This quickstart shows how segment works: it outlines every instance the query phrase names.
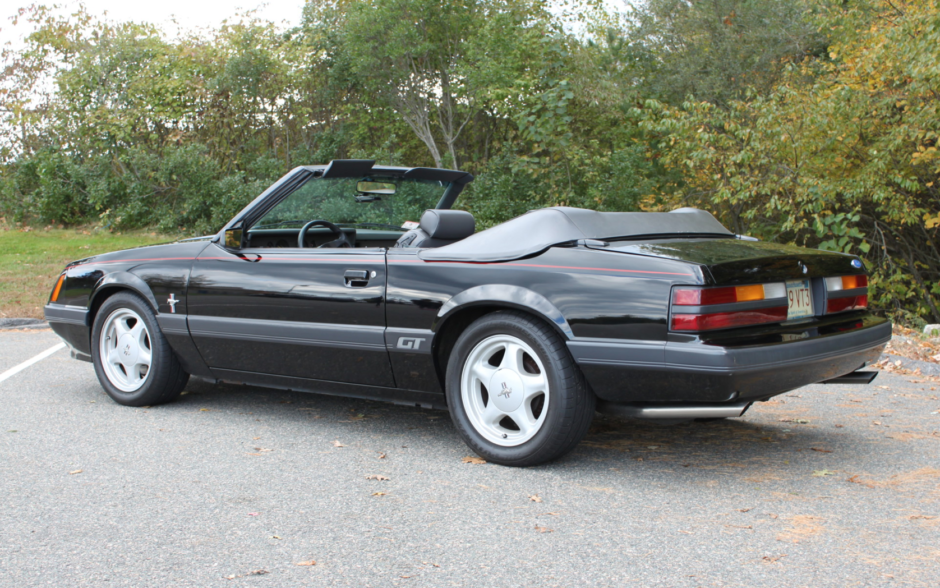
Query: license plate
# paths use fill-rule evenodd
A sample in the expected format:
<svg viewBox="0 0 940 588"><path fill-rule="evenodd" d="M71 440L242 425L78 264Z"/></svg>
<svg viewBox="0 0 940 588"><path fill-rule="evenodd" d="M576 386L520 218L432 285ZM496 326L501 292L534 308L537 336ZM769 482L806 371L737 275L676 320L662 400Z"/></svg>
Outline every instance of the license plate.
<svg viewBox="0 0 940 588"><path fill-rule="evenodd" d="M787 320L813 316L812 299L809 281L805 280L803 281L786 282L787 291L787 295L789 303Z"/></svg>

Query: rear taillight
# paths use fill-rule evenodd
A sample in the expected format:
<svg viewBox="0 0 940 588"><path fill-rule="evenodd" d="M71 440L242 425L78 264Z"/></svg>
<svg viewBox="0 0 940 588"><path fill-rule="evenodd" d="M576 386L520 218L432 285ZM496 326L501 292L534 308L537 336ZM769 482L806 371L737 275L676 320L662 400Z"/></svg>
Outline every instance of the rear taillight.
<svg viewBox="0 0 940 588"><path fill-rule="evenodd" d="M59 276L50 299L50 302L56 302L60 292L65 277L64 273Z"/></svg>
<svg viewBox="0 0 940 588"><path fill-rule="evenodd" d="M868 277L864 275L852 275L848 276L827 277L825 280L827 295L826 313L829 314L853 310L860 310L868 307Z"/></svg>
<svg viewBox="0 0 940 588"><path fill-rule="evenodd" d="M712 288L690 287L678 287L673 290L672 303L671 329L677 331L702 331L780 322L787 320L788 304L786 283L778 283Z"/></svg>

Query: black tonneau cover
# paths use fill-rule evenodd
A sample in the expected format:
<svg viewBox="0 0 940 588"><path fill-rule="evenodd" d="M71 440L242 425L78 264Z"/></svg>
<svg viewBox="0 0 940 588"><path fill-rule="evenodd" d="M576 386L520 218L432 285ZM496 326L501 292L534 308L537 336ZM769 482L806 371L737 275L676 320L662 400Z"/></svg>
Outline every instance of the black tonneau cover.
<svg viewBox="0 0 940 588"><path fill-rule="evenodd" d="M708 211L686 208L666 213L624 212L603 212L567 207L553 207L532 211L445 247L421 250L419 258L430 261L466 261L493 262L513 260L538 253L554 245L585 239L641 238L645 237L693 235L714 235L732 237L733 233L727 230Z"/></svg>

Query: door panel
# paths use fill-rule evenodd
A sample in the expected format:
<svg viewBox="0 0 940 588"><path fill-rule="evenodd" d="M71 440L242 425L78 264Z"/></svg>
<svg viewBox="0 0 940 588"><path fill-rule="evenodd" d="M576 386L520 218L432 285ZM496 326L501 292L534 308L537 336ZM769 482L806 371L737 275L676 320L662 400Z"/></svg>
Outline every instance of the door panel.
<svg viewBox="0 0 940 588"><path fill-rule="evenodd" d="M385 319L384 301L386 278L384 249L244 249L235 253L213 243L195 261L187 295L190 329L197 347L210 367L215 368L351 383L393 387L394 382L384 341Z"/></svg>

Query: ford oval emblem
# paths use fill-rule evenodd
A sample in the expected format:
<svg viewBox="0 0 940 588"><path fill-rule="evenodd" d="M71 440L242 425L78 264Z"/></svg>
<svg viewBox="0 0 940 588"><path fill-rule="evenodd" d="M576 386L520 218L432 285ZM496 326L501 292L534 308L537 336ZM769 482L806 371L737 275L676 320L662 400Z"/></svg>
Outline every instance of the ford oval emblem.
<svg viewBox="0 0 940 588"><path fill-rule="evenodd" d="M861 268L862 266L862 262L858 259L852 259L851 261L851 265L856 268Z"/></svg>

